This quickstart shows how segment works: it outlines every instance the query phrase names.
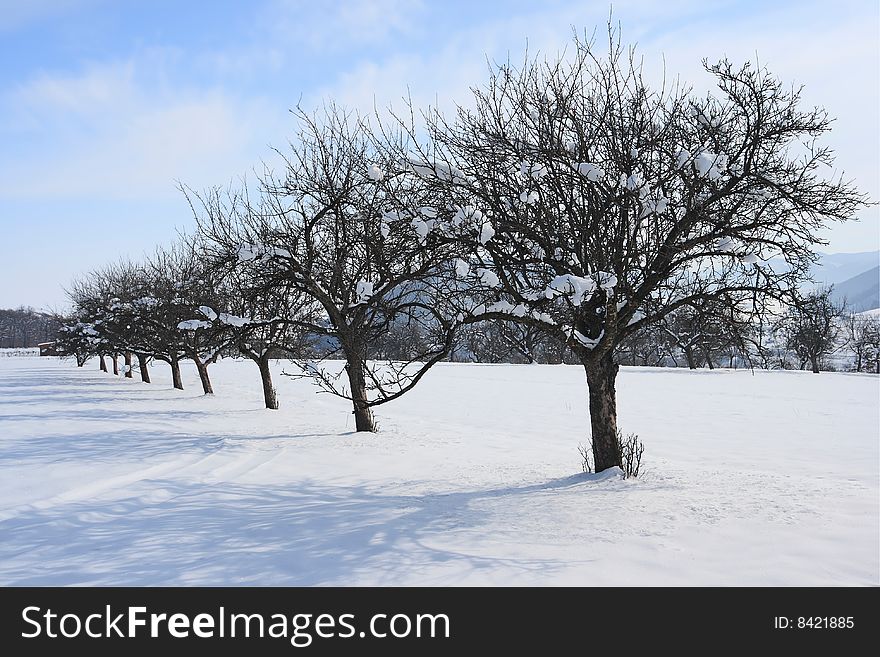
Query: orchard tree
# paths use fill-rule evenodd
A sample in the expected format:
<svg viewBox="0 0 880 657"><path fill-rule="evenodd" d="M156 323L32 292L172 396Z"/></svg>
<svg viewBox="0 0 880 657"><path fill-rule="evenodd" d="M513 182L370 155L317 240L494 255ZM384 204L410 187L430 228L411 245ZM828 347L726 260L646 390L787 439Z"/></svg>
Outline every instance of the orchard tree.
<svg viewBox="0 0 880 657"><path fill-rule="evenodd" d="M461 173L447 178L447 194L452 203L467 204L486 216L493 236L471 254L475 265L487 271L495 303L465 317L465 322L489 316L535 326L568 346L583 366L587 378L593 452L597 471L622 464L617 426L615 349L637 331L687 306L723 298L734 307L745 310L767 296L784 300L806 274L827 223L850 219L868 199L841 177L826 179L833 154L817 140L830 129L831 120L822 109L803 108L799 90L783 84L762 68L723 61L705 68L718 84L715 92L701 97L682 85L651 87L633 50L622 47L615 31L610 29L609 49L603 56L592 43L576 38L564 58L529 58L519 67L507 63L493 68L487 83L474 91L473 107L461 107L453 120L429 114L436 165ZM767 260L781 257L787 266L776 271Z"/></svg>
<svg viewBox="0 0 880 657"><path fill-rule="evenodd" d="M208 323L217 335L224 335L230 347L256 364L259 370L266 409L278 410L279 406L277 394L271 375L270 360L282 357L294 356L300 358L313 355L314 337L303 327L316 319L317 309L315 302L309 297L285 286L264 285L261 262L255 260L229 263L221 260L211 264L222 288L223 309L201 308L202 323ZM224 202L218 190L211 190L210 206L216 211ZM223 214L228 216L235 211L229 206L224 207ZM230 197L230 204L236 204L236 197Z"/></svg>
<svg viewBox="0 0 880 657"><path fill-rule="evenodd" d="M682 352L689 368L695 369L703 364L714 370L714 360L722 353L740 352L744 344L743 334L752 328L748 316L756 313L744 313L731 306L723 296L682 306L677 310L666 314L658 324L672 344Z"/></svg>
<svg viewBox="0 0 880 657"><path fill-rule="evenodd" d="M118 354L121 350L119 346L118 339L109 316L109 308L114 301L116 292L111 281L102 270L97 270L75 280L66 292L74 308L72 315L76 320L74 324L77 333L83 334L91 345L92 353L98 357L101 371L108 372L105 356L110 354L113 365L113 374L118 374Z"/></svg>
<svg viewBox="0 0 880 657"><path fill-rule="evenodd" d="M146 370L146 359L150 358L168 363L172 374L172 384L174 388L183 390L180 362L189 356L187 348L185 330L180 328L180 323L194 318L199 303L195 303L191 291L191 281L196 280L197 265L195 256L186 252L185 246L177 244L165 249L157 249L155 253L136 269L136 282L127 298L117 301L114 309L116 324L131 327L127 335L128 346L133 352L144 356L141 365L142 372Z"/></svg>
<svg viewBox="0 0 880 657"><path fill-rule="evenodd" d="M787 348L795 354L802 370L809 364L813 373L819 373L822 359L833 352L838 348L838 340L843 328L844 305L834 301L832 285L806 294L796 296L786 314L782 319L777 329Z"/></svg>
<svg viewBox="0 0 880 657"><path fill-rule="evenodd" d="M195 364L204 394L209 395L214 393L208 367L217 361L235 342L238 327L248 320L215 310L227 307L231 290L223 284L221 271L211 263L194 239L180 241L171 248L158 253L148 264L152 276L157 282L164 300L169 342Z"/></svg>
<svg viewBox="0 0 880 657"><path fill-rule="evenodd" d="M364 121L331 106L320 117L297 111L300 128L288 150L278 152L285 162L281 173L263 172L256 199L243 190L226 203L217 203L217 193L204 193L193 202L203 237L213 257L246 266L255 274L253 293L269 297L306 295L318 312L316 317L286 317L294 325L321 339L326 347L320 360L297 361L303 375L312 379L321 389L352 401L357 431L375 431L372 408L396 399L413 387L433 364L445 357L452 345L454 324L442 296L460 247L451 234L472 218L460 217L455 223L439 218L446 210L433 188L407 158L410 146L404 134L375 133ZM404 361L370 361L390 326L402 321L419 326L423 348L413 350ZM338 356L346 361L341 373L321 361Z"/></svg>
<svg viewBox="0 0 880 657"><path fill-rule="evenodd" d="M857 372L874 369L876 373L880 374L880 317L866 313L852 313L845 319L846 339L847 345L856 359L855 367Z"/></svg>
<svg viewBox="0 0 880 657"><path fill-rule="evenodd" d="M669 333L658 325L644 325L640 330L629 335L618 347L616 353L616 360L622 364L643 366L662 367L671 365L679 367L677 348Z"/></svg>
<svg viewBox="0 0 880 657"><path fill-rule="evenodd" d="M98 334L93 325L80 321L74 316L63 318L58 318L60 325L56 332L55 350L61 356L74 358L78 367L83 367L88 360L96 354L96 345L99 341Z"/></svg>

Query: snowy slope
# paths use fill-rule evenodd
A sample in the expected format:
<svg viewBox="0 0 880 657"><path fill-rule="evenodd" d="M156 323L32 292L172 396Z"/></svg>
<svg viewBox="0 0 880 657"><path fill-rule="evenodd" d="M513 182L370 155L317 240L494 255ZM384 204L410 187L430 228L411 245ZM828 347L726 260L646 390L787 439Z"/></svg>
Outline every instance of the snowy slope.
<svg viewBox="0 0 880 657"><path fill-rule="evenodd" d="M524 585L876 585L880 581L878 485L878 378L865 375L623 368L619 379L621 424L646 442L645 473L638 481L581 474L577 445L585 439L583 371L574 366L440 365L412 393L379 411L381 434L355 435L346 403L314 392L306 382L279 377L280 412L263 411L256 369L251 363L224 361L213 367L216 397L200 396L195 368L185 370L186 391L171 390L165 365L153 367L153 386L100 373L93 361L83 369L49 358L3 358L0 367L0 584Z"/></svg>
<svg viewBox="0 0 880 657"><path fill-rule="evenodd" d="M846 301L848 309L858 312L876 308L880 303L880 267L876 267L835 285L834 296L838 302Z"/></svg>
<svg viewBox="0 0 880 657"><path fill-rule="evenodd" d="M831 254L819 253L820 258L818 264L812 269L812 273L816 280L826 285L831 284L836 285L876 267L880 264L880 251L871 251L855 253L837 253Z"/></svg>

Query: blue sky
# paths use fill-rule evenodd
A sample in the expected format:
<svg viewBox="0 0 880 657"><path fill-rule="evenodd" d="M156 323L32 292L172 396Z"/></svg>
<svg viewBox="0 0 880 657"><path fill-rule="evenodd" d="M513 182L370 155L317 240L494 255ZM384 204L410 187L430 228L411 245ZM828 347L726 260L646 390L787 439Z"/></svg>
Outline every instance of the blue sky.
<svg viewBox="0 0 880 657"><path fill-rule="evenodd" d="M409 90L418 106L436 101L447 109L468 98L467 87L484 79L487 59L519 58L524 50L557 53L568 41L572 28L592 30L608 21L609 3L565 1L445 2L386 0L327 2L284 0L194 2L107 0L0 0L0 306L58 307L64 303L63 287L75 276L119 257L139 257L192 223L188 208L176 187L176 179L196 188L229 182L268 157L269 145L284 145L293 127L288 109L300 102L313 107L326 97L362 110L398 103ZM805 101L826 107L839 121L827 142L838 152L838 165L875 199L880 198L879 10L876 2L719 2L631 0L614 3L615 20L622 22L625 40L637 43L651 66L665 58L667 71L703 89L711 83L700 67L701 58L758 59L783 80L806 85ZM863 211L860 221L839 226L828 233L829 251L864 251L878 248L878 208Z"/></svg>

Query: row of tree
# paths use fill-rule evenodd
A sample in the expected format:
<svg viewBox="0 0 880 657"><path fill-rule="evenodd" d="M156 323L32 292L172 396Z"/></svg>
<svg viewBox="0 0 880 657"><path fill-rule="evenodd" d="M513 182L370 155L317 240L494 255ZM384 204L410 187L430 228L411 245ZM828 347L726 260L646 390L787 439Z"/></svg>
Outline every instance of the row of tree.
<svg viewBox="0 0 880 657"><path fill-rule="evenodd" d="M730 314L708 312L704 309L690 307L669 316L661 323L646 328L621 345L618 355L620 362L633 365L687 367L691 368L724 366L733 367L741 366L768 369L810 369L814 372L830 369L880 372L880 317L867 313L848 313L845 303L835 302L831 287L791 295L791 301L770 313L753 316L749 322Z"/></svg>
<svg viewBox="0 0 880 657"><path fill-rule="evenodd" d="M668 315L659 324L646 326L619 345L614 356L619 364L663 367L709 368L722 367L737 368L839 370L862 372L878 371L880 352L880 317L869 313L851 313L843 302L835 302L830 288L820 288L794 295L792 304L778 307L772 314L744 317L719 308L686 306ZM508 321L492 320L461 326L448 359L459 362L497 363L577 363L576 359L563 342L548 337L530 327ZM406 327L391 326L384 342L389 347L381 351L382 357L401 359L423 342L425 336Z"/></svg>
<svg viewBox="0 0 880 657"><path fill-rule="evenodd" d="M448 118L433 110L383 120L355 116L331 105L318 115L297 111L298 131L275 169L265 166L252 182L225 189L184 190L197 219L198 231L143 263L120 263L84 278L70 290L77 316L63 330L65 349L78 354L134 354L144 377L147 358L168 362L180 387L179 362L187 357L196 363L206 393L213 391L207 369L223 352L236 351L259 366L268 408L277 407L267 362L272 356L293 354L301 375L352 401L357 430L374 431L372 408L400 397L466 340L509 341L572 359L585 368L593 453L596 470L622 464L615 396L616 355L652 327L675 339L696 358L685 333L709 333L716 318L728 327L748 324L791 301L806 278L821 231L831 221L850 219L868 199L842 178L826 178L832 154L816 141L831 125L822 109L801 109L800 94L756 67L721 62L706 69L717 80L717 92L702 97L679 84L651 89L634 54L609 29L609 50L602 56L593 43L576 37L565 57L496 65L469 105ZM491 320L495 335L467 330ZM707 328L682 329L691 321L708 322ZM331 357L345 361L342 371L326 363ZM785 261L784 269L770 266L771 257Z"/></svg>

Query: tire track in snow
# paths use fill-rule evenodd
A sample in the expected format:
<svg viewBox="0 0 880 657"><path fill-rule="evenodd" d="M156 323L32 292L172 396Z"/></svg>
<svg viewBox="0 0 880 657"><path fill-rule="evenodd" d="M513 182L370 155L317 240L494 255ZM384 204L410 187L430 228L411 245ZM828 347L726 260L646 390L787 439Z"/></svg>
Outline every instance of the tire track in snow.
<svg viewBox="0 0 880 657"><path fill-rule="evenodd" d="M215 484L235 480L277 459L281 453L277 450L267 450L259 452L252 452L242 459L234 458L230 461L204 473L197 481L203 484Z"/></svg>
<svg viewBox="0 0 880 657"><path fill-rule="evenodd" d="M80 486L46 498L0 512L0 522L14 518L27 511L42 511L60 505L84 500L97 497L104 493L131 485L142 481L159 477L166 477L186 470L215 458L223 448L218 446L208 454L182 464L177 460L162 463L139 470L98 480L84 486Z"/></svg>

